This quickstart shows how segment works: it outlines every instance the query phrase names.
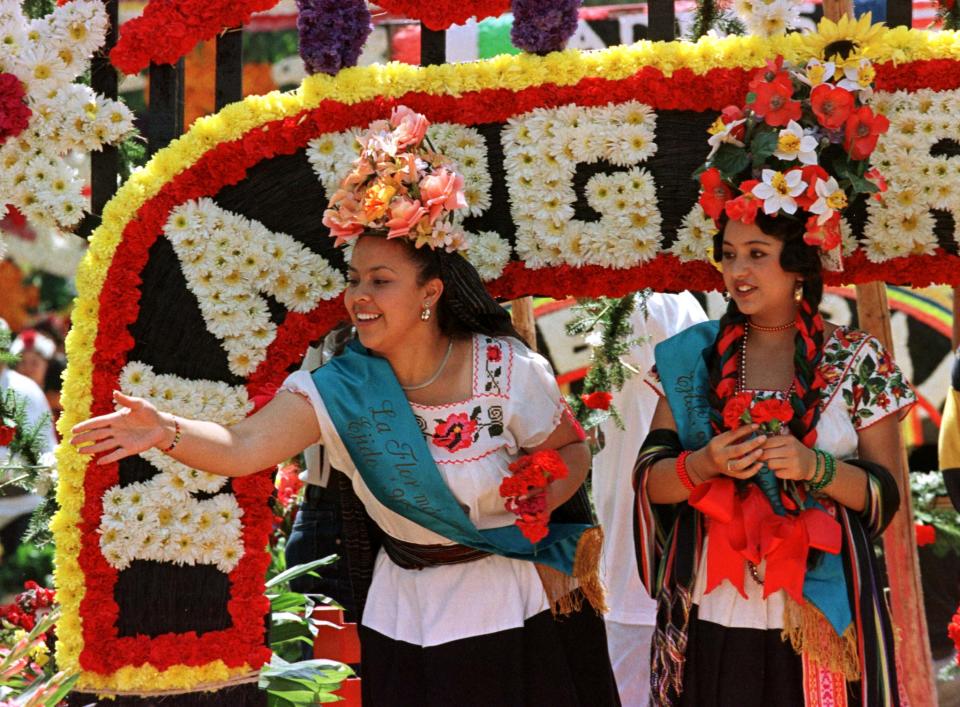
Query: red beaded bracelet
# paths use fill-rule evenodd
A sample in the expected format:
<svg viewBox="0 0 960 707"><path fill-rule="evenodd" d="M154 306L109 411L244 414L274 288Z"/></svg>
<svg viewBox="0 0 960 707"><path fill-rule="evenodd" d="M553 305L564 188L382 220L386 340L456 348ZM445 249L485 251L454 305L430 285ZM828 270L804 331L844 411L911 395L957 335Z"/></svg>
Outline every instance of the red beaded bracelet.
<svg viewBox="0 0 960 707"><path fill-rule="evenodd" d="M685 488L690 491L694 490L695 485L692 481L686 469L686 459L691 453L691 451L682 451L676 459L675 465L677 477Z"/></svg>
<svg viewBox="0 0 960 707"><path fill-rule="evenodd" d="M162 453L167 453L173 450L179 443L181 439L181 428L178 420L175 416L173 417L175 428L175 433L172 441L170 445L160 450Z"/></svg>

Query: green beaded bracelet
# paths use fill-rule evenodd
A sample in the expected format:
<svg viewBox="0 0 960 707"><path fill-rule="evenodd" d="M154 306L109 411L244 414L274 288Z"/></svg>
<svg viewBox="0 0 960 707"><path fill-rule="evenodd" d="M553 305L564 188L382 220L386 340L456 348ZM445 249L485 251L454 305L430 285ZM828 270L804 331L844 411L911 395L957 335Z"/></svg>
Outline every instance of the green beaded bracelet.
<svg viewBox="0 0 960 707"><path fill-rule="evenodd" d="M818 466L822 458L823 472L821 476L810 483L809 486L812 491L820 491L827 487L834 479L836 472L836 462L834 457L829 453L819 449L814 450L818 457Z"/></svg>
<svg viewBox="0 0 960 707"><path fill-rule="evenodd" d="M815 454L815 471L811 478L807 480L807 484L811 486L817 482L821 477L824 471L824 466L822 457L818 449L814 448L813 450Z"/></svg>

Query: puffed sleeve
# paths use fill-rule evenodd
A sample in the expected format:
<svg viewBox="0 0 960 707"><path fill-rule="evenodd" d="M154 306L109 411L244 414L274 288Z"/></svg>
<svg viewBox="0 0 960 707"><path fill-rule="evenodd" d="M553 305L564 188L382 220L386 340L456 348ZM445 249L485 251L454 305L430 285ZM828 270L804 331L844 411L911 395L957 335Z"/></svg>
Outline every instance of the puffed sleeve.
<svg viewBox="0 0 960 707"><path fill-rule="evenodd" d="M288 375L277 392L290 392L300 395L310 402L314 409L321 431L321 442L324 446L332 464L335 468L345 471L351 471L355 468L345 447L331 419L320 394L309 372L304 369Z"/></svg>
<svg viewBox="0 0 960 707"><path fill-rule="evenodd" d="M566 409L566 404L561 394L551 366L544 357L531 351L522 344L511 339L502 341L508 341L512 366L506 425L518 448L531 449L543 443L557 427Z"/></svg>
<svg viewBox="0 0 960 707"><path fill-rule="evenodd" d="M874 336L866 336L848 370L848 375L843 387L843 395L856 430L864 429L895 412L901 419L916 401L916 395L890 354Z"/></svg>

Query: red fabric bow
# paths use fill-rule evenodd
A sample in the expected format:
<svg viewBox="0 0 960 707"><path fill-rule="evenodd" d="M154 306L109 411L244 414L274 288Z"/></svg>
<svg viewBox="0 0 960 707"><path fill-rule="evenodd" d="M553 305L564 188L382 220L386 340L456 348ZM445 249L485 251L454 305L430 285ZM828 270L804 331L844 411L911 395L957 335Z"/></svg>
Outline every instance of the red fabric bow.
<svg viewBox="0 0 960 707"><path fill-rule="evenodd" d="M782 588L799 604L803 604L803 586L807 557L811 547L833 554L840 552L841 530L837 520L822 509L806 509L795 515L780 516L776 514L758 486L751 484L745 492L738 494L733 478L721 477L699 485L690 495L689 503L707 517L709 542L708 546L706 594L727 579L746 600L747 596L744 586L744 563L748 561L757 564L766 559L766 576L764 580L764 598ZM784 496L784 504L789 510L796 505Z"/></svg>

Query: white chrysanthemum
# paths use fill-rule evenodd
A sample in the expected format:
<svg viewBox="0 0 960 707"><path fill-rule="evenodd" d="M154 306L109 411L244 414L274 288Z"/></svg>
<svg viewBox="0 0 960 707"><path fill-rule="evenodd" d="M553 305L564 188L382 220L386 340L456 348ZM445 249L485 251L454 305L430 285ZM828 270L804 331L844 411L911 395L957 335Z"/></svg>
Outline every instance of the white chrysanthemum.
<svg viewBox="0 0 960 707"><path fill-rule="evenodd" d="M510 244L496 233L491 231L487 231L476 234L469 234L470 247L464 254L474 266L484 281L490 281L500 277L510 257Z"/></svg>

